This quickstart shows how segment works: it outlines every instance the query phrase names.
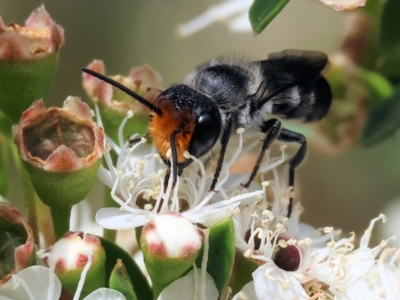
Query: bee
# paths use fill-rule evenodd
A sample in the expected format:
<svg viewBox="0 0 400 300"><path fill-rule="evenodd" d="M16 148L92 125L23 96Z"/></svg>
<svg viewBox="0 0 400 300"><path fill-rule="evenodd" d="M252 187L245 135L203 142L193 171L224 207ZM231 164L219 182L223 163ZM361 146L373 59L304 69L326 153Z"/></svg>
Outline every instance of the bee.
<svg viewBox="0 0 400 300"><path fill-rule="evenodd" d="M248 187L257 174L260 165L266 152L275 140L300 144L297 152L288 160L289 170L289 186L294 188L295 170L302 162L306 154L307 142L303 135L282 127L281 119L295 119L306 123L318 121L326 115L331 105L332 95L330 86L321 73L328 63L328 56L320 51L286 50L269 54L267 59L259 61L229 60L222 58L211 60L200 65L185 78L182 84L173 85L160 93L152 103L112 79L88 69L83 70L123 91L150 109L149 133L163 161L169 166L167 174L173 174L173 185L186 167L192 163L192 159L185 157L186 151L198 159L218 148L219 154L210 190L213 191L218 180L230 138L237 128L256 129L265 134L257 160L247 182L243 186ZM291 196L289 203L287 217L291 214L293 200ZM166 156L171 148L171 158Z"/></svg>

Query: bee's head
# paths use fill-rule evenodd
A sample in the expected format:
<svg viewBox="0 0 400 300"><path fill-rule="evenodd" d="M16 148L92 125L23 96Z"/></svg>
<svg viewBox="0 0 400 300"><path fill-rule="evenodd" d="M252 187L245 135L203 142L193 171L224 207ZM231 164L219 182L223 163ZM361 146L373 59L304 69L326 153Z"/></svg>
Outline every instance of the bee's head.
<svg viewBox="0 0 400 300"><path fill-rule="evenodd" d="M167 152L171 147L170 138L173 132L180 129L175 138L175 143L178 163L183 167L190 164L191 160L187 160L184 156L185 151L196 157L200 157L206 154L214 145L220 136L221 128L221 115L215 103L206 96L192 89L185 85L175 85L160 93L153 104L161 110L162 114L152 113L150 120L149 132L153 139L153 143L164 160L168 161L166 156Z"/></svg>
<svg viewBox="0 0 400 300"><path fill-rule="evenodd" d="M214 145L220 136L221 128L221 116L218 108L215 103L206 96L192 89L185 85L179 85L173 86L162 92L158 95L154 102L150 102L133 91L112 79L99 73L89 69L82 69L84 72L96 77L116 87L131 96L138 101L151 110L149 132L153 139L154 144L164 161L168 164L167 151L173 148L177 151L175 157L181 169L190 164L191 160L184 157L185 150L195 157L200 157L206 154ZM170 145L172 141L175 145Z"/></svg>

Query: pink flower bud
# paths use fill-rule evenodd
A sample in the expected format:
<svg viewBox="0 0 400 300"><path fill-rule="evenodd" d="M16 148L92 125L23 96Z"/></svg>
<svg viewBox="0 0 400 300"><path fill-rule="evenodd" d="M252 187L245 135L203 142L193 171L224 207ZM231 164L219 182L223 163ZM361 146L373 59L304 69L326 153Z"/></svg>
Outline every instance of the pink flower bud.
<svg viewBox="0 0 400 300"><path fill-rule="evenodd" d="M41 58L58 51L64 43L64 32L63 28L55 23L45 9L44 5L42 5L32 13L26 21L24 27L13 23L6 27L3 22L2 18L0 16L0 60L33 59Z"/></svg>
<svg viewBox="0 0 400 300"><path fill-rule="evenodd" d="M59 51L64 42L64 33L63 28L55 23L42 5L32 13L26 22L24 27L13 23L7 27L0 16L0 93L2 96L0 99L0 108L14 123L17 122L22 112L29 107L31 103L39 99L47 97L52 85L53 78L58 62L58 57Z"/></svg>
<svg viewBox="0 0 400 300"><path fill-rule="evenodd" d="M88 95L92 100L96 101L99 107L104 125L108 136L117 141L117 136L118 128L128 111L134 112L134 117L128 120L124 130L124 136L129 136L134 133L143 133L147 130L148 116L148 109L126 94L106 83L86 73L83 73L83 85ZM113 79L127 87L150 101L154 100L162 88L162 79L160 75L148 65L140 66L132 69L127 77L121 75L109 76ZM105 72L104 62L95 59L87 68L102 74L106 73Z"/></svg>
<svg viewBox="0 0 400 300"><path fill-rule="evenodd" d="M105 282L105 263L106 255L100 241L96 236L88 234L83 234L83 232L67 232L64 236L48 249L47 254L45 258L45 262L50 268L55 267L55 273L60 280L63 287L67 289L71 294L75 294L83 272L84 287L82 291L84 295L88 294L98 288L102 287Z"/></svg>
<svg viewBox="0 0 400 300"><path fill-rule="evenodd" d="M32 230L24 216L13 206L0 198L0 251L2 254L2 258L0 264L0 286L1 286L10 279L12 275L33 264L35 260L35 248L33 234Z"/></svg>
<svg viewBox="0 0 400 300"><path fill-rule="evenodd" d="M178 278L182 276L184 272L190 268L196 259L202 246L204 237L202 230L187 219L178 214L172 213L158 215L151 221L144 226L140 239L140 245L143 252L146 268L153 282L153 289L156 295L162 291L165 287Z"/></svg>
<svg viewBox="0 0 400 300"><path fill-rule="evenodd" d="M46 109L42 101L38 101L22 114L19 124L13 126L14 141L29 173L35 188L42 201L51 207L61 205L72 206L85 198L95 180L97 172L103 153L104 133L103 129L93 122L90 108L77 97L68 97L64 104L63 108L53 107Z"/></svg>

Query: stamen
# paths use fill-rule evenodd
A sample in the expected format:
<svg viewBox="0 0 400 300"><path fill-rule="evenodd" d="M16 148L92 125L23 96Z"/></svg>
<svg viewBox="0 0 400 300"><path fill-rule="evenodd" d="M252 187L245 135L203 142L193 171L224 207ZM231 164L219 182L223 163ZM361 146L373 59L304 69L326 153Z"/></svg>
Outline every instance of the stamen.
<svg viewBox="0 0 400 300"><path fill-rule="evenodd" d="M98 98L96 97L94 97L92 98L95 108L96 123L97 123L99 127L103 127L104 128L102 121L100 110L97 103L98 103Z"/></svg>
<svg viewBox="0 0 400 300"><path fill-rule="evenodd" d="M239 136L239 141L237 149L232 157L228 163L227 164L229 169L235 162L236 162L242 150L243 142L243 137L242 133L244 132L244 128L238 128L237 131L236 131Z"/></svg>
<svg viewBox="0 0 400 300"><path fill-rule="evenodd" d="M209 244L209 235L210 231L209 229L205 229L203 230L204 236L204 247L202 260L201 267L201 285L200 283L201 288L200 290L201 300L207 300L206 297L206 272L208 260Z"/></svg>
<svg viewBox="0 0 400 300"><path fill-rule="evenodd" d="M118 141L120 146L124 145L125 141L125 139L123 135L123 130L128 119L132 117L133 113L130 109L127 113L127 114L122 121L118 129Z"/></svg>
<svg viewBox="0 0 400 300"><path fill-rule="evenodd" d="M199 293L199 282L197 268L195 261L193 264L194 283L194 292L193 299L196 300L197 300Z"/></svg>
<svg viewBox="0 0 400 300"><path fill-rule="evenodd" d="M52 254L50 252L46 252L42 249L40 249L37 253L38 257L42 259L47 258L47 262L49 266L49 282L48 286L49 286L47 293L47 300L51 300L54 299L54 295L55 279L56 275L55 274L55 262L54 262Z"/></svg>
<svg viewBox="0 0 400 300"><path fill-rule="evenodd" d="M80 279L77 286L73 300L79 300L85 281L87 274L88 271L92 264L93 260L93 251L88 251L85 253L87 256L88 260L83 269L81 274Z"/></svg>
<svg viewBox="0 0 400 300"><path fill-rule="evenodd" d="M288 282L286 282L275 277L271 275L270 274L268 270L266 270L264 274L264 276L268 279L278 282L281 286L281 288L285 291L289 290L290 286L290 283Z"/></svg>
<svg viewBox="0 0 400 300"><path fill-rule="evenodd" d="M179 176L178 175L177 179L172 200L170 211L174 211L179 212L180 209L179 204L179 200L178 195L180 180Z"/></svg>
<svg viewBox="0 0 400 300"><path fill-rule="evenodd" d="M365 232L360 241L360 248L367 248L369 244L373 228L375 224L378 220L382 220L385 223L387 219L385 215L381 214L378 217L371 220L370 223L369 227L365 230Z"/></svg>
<svg viewBox="0 0 400 300"><path fill-rule="evenodd" d="M15 274L13 274L12 277L12 279L14 283L13 289L15 290L19 288L21 285L23 289L24 289L27 294L29 298L29 300L35 300L34 296L32 292L26 282L21 278Z"/></svg>
<svg viewBox="0 0 400 300"><path fill-rule="evenodd" d="M204 193L205 189L206 173L204 164L197 158L192 155L186 151L185 150L184 156L191 159L196 163L197 163L200 169L201 176L200 179L200 185L198 195L202 195ZM196 206L200 200L200 197L196 197L195 200L194 202L193 200L193 205ZM188 155L189 157L186 156Z"/></svg>

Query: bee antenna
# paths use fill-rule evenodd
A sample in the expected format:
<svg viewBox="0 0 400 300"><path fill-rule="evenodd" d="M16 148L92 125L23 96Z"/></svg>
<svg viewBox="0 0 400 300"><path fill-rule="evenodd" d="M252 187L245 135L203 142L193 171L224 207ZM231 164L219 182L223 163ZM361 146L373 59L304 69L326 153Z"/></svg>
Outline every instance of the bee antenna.
<svg viewBox="0 0 400 300"><path fill-rule="evenodd" d="M160 116L162 115L162 113L161 109L150 102L143 97L126 87L120 83L104 75L99 73L92 70L83 68L82 71L91 75L105 82L110 84L124 92L135 99L142 104Z"/></svg>

